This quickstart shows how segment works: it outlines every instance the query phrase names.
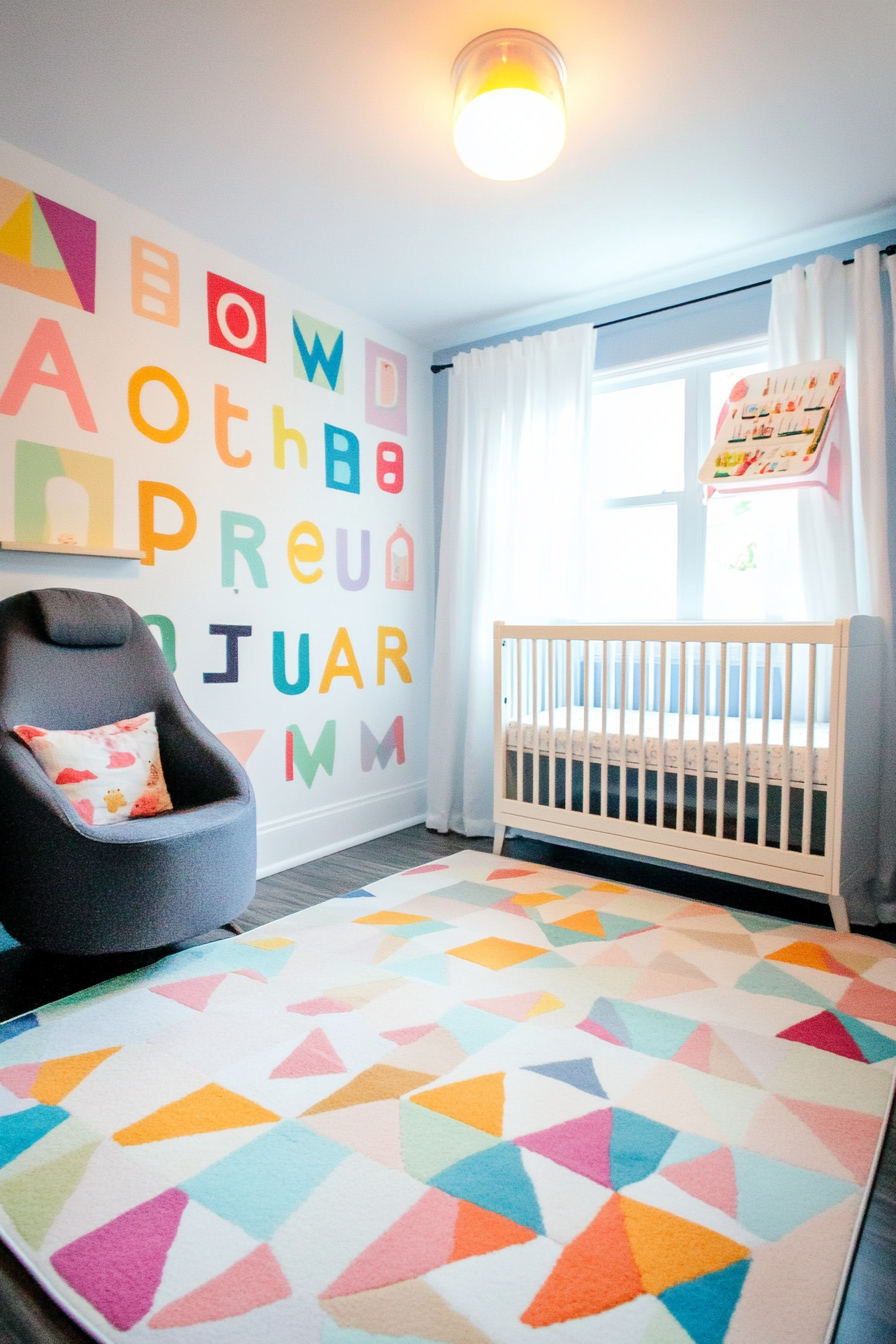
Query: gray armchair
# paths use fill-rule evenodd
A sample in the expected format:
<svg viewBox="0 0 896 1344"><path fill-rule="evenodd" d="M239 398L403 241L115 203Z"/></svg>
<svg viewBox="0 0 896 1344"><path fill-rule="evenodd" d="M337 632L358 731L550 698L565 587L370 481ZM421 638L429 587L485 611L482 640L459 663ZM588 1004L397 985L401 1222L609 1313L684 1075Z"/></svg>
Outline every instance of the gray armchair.
<svg viewBox="0 0 896 1344"><path fill-rule="evenodd" d="M187 707L147 625L119 598L75 589L46 589L23 593L0 602L0 921L14 938L30 947L56 953L93 954L149 949L194 937L235 919L254 899L256 860L255 802L248 776L232 755ZM151 711L156 713L162 765L175 811L100 827L88 826L11 729L26 722L49 729L88 729Z"/></svg>

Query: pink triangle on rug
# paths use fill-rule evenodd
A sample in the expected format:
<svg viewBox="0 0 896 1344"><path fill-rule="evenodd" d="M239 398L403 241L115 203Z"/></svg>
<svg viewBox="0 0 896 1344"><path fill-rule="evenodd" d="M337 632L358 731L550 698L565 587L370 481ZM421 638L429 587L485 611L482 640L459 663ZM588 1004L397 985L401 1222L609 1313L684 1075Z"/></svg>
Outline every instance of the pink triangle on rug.
<svg viewBox="0 0 896 1344"><path fill-rule="evenodd" d="M182 1297L170 1303L149 1319L148 1326L157 1329L183 1327L232 1318L292 1296L292 1289L269 1245L261 1244L248 1255L214 1278Z"/></svg>
<svg viewBox="0 0 896 1344"><path fill-rule="evenodd" d="M459 1205L458 1200L436 1188L432 1188L350 1264L347 1268L320 1296L324 1299L345 1296L417 1278L448 1263L452 1253Z"/></svg>
<svg viewBox="0 0 896 1344"><path fill-rule="evenodd" d="M398 1045L405 1045L413 1043L437 1028L438 1022L433 1022L416 1026L411 1026L379 1033L382 1037Z"/></svg>
<svg viewBox="0 0 896 1344"><path fill-rule="evenodd" d="M325 996L287 1006L287 1011L293 1012L308 1016L348 1012L354 1011L350 1004Z"/></svg>
<svg viewBox="0 0 896 1344"><path fill-rule="evenodd" d="M243 968L234 971L233 973L241 976L255 980L262 983L267 983L267 978L257 971L253 969Z"/></svg>
<svg viewBox="0 0 896 1344"><path fill-rule="evenodd" d="M8 1066L0 1070L0 1084L18 1098L23 1099L30 1097L32 1088L36 1080L41 1067L40 1063L27 1063Z"/></svg>
<svg viewBox="0 0 896 1344"><path fill-rule="evenodd" d="M798 1042L854 1060L865 1062L865 1057L856 1042L836 1016L831 1011L826 1010L810 1018L805 1019L778 1033L778 1038Z"/></svg>
<svg viewBox="0 0 896 1344"><path fill-rule="evenodd" d="M683 1064L705 1073L710 1073L710 1051L714 1037L710 1024L703 1022L691 1034L680 1048L672 1057L675 1062Z"/></svg>
<svg viewBox="0 0 896 1344"><path fill-rule="evenodd" d="M520 1022L527 1020L531 1010L542 997L542 991L536 990L512 996L470 1001L466 1001L468 1006L515 1021Z"/></svg>
<svg viewBox="0 0 896 1344"><path fill-rule="evenodd" d="M407 870L400 875L406 876L433 872L447 870L450 865L444 864L434 863Z"/></svg>
<svg viewBox="0 0 896 1344"><path fill-rule="evenodd" d="M279 1065L270 1074L270 1079L283 1078L295 1078L342 1073L348 1072L346 1067L323 1031L317 1028Z"/></svg>
<svg viewBox="0 0 896 1344"><path fill-rule="evenodd" d="M517 1145L540 1154L561 1165L606 1187L611 1188L610 1161L610 1143L613 1121L612 1111L609 1107L534 1133L519 1137L514 1140Z"/></svg>
<svg viewBox="0 0 896 1344"><path fill-rule="evenodd" d="M670 1165L661 1171L661 1175L687 1193L735 1218L737 1211L737 1191L735 1167L730 1148L720 1148L708 1154L685 1162Z"/></svg>
<svg viewBox="0 0 896 1344"><path fill-rule="evenodd" d="M491 908L494 910L504 913L512 914L529 920L531 917L523 907L515 903L515 897L510 895L507 899L500 902Z"/></svg>
<svg viewBox="0 0 896 1344"><path fill-rule="evenodd" d="M526 877L534 875L535 870L528 870L516 868L501 868L492 871L487 877L487 881L500 880L507 880L517 878Z"/></svg>
<svg viewBox="0 0 896 1344"><path fill-rule="evenodd" d="M151 992L169 998L198 1011L204 1010L213 992L226 979L226 972L158 986L150 986Z"/></svg>
<svg viewBox="0 0 896 1344"><path fill-rule="evenodd" d="M841 1164L851 1171L858 1182L865 1183L871 1168L880 1135L880 1119L872 1115L827 1105L780 1096L779 1100L785 1106L812 1131Z"/></svg>
<svg viewBox="0 0 896 1344"><path fill-rule="evenodd" d="M189 1199L181 1190L172 1188L130 1210L63 1247L50 1257L50 1261L60 1277L117 1329L125 1331L136 1325L150 1309L161 1279L166 1259Z"/></svg>
<svg viewBox="0 0 896 1344"><path fill-rule="evenodd" d="M641 964L635 961L626 949L614 941L590 958L585 964L629 969L634 968L642 969Z"/></svg>

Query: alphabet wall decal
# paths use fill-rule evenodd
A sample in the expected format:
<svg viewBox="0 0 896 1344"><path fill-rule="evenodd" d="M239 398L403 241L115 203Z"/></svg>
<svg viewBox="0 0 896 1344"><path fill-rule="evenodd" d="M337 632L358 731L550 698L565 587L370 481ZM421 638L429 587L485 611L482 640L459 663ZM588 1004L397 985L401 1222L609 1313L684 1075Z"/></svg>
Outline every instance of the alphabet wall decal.
<svg viewBox="0 0 896 1344"><path fill-rule="evenodd" d="M209 271L207 277L207 298L209 342L212 346L262 362L266 362L266 328L264 295Z"/></svg>
<svg viewBox="0 0 896 1344"><path fill-rule="evenodd" d="M140 237L131 236L131 305L133 314L174 327L179 326L179 259L176 253Z"/></svg>
<svg viewBox="0 0 896 1344"><path fill-rule="evenodd" d="M224 636L226 640L226 663L224 672L203 672L203 682L209 684L234 683L239 681L239 639L252 636L252 627L242 625L210 624L209 631L210 635Z"/></svg>
<svg viewBox="0 0 896 1344"><path fill-rule="evenodd" d="M286 779L291 782L294 778L294 769L298 771L309 790L313 783L318 769L322 768L328 776L332 776L334 767L336 746L336 720L328 720L323 727L312 752L308 750L304 736L296 724L290 725L286 732Z"/></svg>
<svg viewBox="0 0 896 1344"><path fill-rule="evenodd" d="M272 663L272 673L274 685L279 692L288 695L296 695L304 693L310 685L310 638L308 633L301 634L298 643L297 668L297 680L291 683L287 678L286 665L285 632L276 630L273 634Z"/></svg>

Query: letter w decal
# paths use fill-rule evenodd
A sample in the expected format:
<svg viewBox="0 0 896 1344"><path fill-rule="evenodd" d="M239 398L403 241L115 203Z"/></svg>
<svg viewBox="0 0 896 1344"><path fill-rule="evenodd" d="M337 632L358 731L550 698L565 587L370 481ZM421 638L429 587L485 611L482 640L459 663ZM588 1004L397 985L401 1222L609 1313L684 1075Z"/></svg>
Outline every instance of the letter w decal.
<svg viewBox="0 0 896 1344"><path fill-rule="evenodd" d="M361 721L361 765L364 772L371 771L375 762L379 762L381 769L385 769L392 755L396 752L397 764L403 765L405 761L404 728L403 717L399 715L393 721L382 740L378 742L375 736L365 722Z"/></svg>
<svg viewBox="0 0 896 1344"><path fill-rule="evenodd" d="M326 721L312 752L309 751L302 733L296 725L290 725L286 731L286 780L291 781L294 777L294 768L297 769L306 786L310 789L314 781L318 768L322 767L328 775L332 776L334 766L336 742L336 720Z"/></svg>
<svg viewBox="0 0 896 1344"><path fill-rule="evenodd" d="M317 321L302 314L293 315L293 331L298 358L294 362L296 375L320 386L327 385L333 391L342 392L342 363L344 344L344 333L339 329ZM304 319L305 326L313 329L313 338L310 348L299 322L299 316ZM330 354L326 354L321 337L322 332L330 344ZM324 377L318 377L319 371Z"/></svg>

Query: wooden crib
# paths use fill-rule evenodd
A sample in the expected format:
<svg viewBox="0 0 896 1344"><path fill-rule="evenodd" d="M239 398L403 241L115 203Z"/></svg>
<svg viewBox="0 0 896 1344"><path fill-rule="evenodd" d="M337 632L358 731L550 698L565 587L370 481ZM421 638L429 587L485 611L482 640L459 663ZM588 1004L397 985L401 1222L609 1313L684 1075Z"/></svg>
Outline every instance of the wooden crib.
<svg viewBox="0 0 896 1344"><path fill-rule="evenodd" d="M495 623L495 852L500 854L507 826L825 895L838 930L849 930L849 913L866 903L867 882L876 874L881 723L882 627L878 619L859 616L824 624L506 625Z"/></svg>

